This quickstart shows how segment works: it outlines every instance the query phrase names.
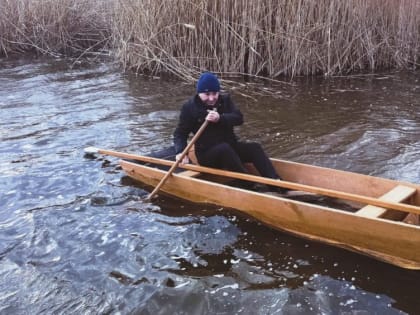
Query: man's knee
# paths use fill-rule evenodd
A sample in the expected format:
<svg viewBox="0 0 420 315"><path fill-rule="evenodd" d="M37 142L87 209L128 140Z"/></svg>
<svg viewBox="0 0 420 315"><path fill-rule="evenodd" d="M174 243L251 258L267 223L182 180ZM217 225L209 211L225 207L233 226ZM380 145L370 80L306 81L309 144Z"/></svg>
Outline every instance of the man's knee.
<svg viewBox="0 0 420 315"><path fill-rule="evenodd" d="M250 144L249 142L249 149L255 152L259 152L263 151L263 150L260 144L255 142L251 142Z"/></svg>
<svg viewBox="0 0 420 315"><path fill-rule="evenodd" d="M252 159L257 158L263 155L265 155L264 151L262 147L259 143L254 142L250 142L248 143L243 143L241 146L240 151L241 156L246 159L248 158Z"/></svg>

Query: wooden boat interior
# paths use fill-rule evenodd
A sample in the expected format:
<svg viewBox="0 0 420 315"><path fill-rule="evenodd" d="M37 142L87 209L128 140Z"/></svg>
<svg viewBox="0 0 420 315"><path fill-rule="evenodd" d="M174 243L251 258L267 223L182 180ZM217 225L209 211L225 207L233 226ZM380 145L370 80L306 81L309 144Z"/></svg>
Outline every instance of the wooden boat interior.
<svg viewBox="0 0 420 315"><path fill-rule="evenodd" d="M410 183L396 183L395 181L376 177L303 164L298 163L272 159L273 164L282 178L288 181L330 189L334 189L349 193L359 194L371 197L378 198L379 200L417 205L420 203L420 193L419 188ZM416 225L420 225L419 215L396 210L388 209L371 205L366 205L352 201L317 195L313 196L288 197L298 201L321 205L335 209L351 212L360 216L370 218L379 218ZM229 184L230 178L188 170L184 170L177 174L183 176L197 178L223 184ZM250 173L258 176L258 173L251 163L246 165Z"/></svg>

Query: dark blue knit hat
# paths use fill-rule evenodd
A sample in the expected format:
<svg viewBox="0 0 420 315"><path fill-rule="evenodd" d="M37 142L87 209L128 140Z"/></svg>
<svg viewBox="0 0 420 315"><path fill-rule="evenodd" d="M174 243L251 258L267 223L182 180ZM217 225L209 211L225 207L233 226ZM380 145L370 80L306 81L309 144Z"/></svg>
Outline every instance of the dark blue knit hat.
<svg viewBox="0 0 420 315"><path fill-rule="evenodd" d="M219 92L220 90L220 84L218 79L216 75L210 72L205 72L203 73L202 73L197 83L197 93L214 92Z"/></svg>

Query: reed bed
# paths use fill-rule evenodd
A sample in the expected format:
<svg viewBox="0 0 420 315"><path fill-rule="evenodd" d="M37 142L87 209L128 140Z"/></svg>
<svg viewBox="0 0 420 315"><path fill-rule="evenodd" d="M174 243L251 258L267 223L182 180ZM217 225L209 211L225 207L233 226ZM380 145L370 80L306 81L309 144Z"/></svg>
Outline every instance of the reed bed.
<svg viewBox="0 0 420 315"><path fill-rule="evenodd" d="M88 51L96 52L105 47L109 40L109 14L110 10L103 1L95 0L0 0L0 53L6 56L10 54L32 52L56 56L60 55L71 56L84 56Z"/></svg>
<svg viewBox="0 0 420 315"><path fill-rule="evenodd" d="M193 81L202 70L211 70L226 77L243 75L274 80L283 76L312 75L321 74L327 76L392 69L416 69L420 61L420 0L327 0L323 1L299 0L161 0L0 0L0 48L3 55L30 50L45 53L80 53L107 48L124 68L153 75L170 74L188 81Z"/></svg>

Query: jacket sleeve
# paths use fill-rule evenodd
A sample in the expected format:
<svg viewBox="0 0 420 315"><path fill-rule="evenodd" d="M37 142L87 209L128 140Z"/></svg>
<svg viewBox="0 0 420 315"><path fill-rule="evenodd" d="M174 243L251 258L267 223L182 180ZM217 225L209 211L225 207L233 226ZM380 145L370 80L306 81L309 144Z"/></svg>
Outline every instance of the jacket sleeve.
<svg viewBox="0 0 420 315"><path fill-rule="evenodd" d="M221 113L219 123L225 126L229 126L233 127L234 126L242 125L244 121L243 119L243 115L240 110L239 110L231 99L229 95L225 95L224 97L223 95L223 112Z"/></svg>
<svg viewBox="0 0 420 315"><path fill-rule="evenodd" d="M193 124L191 114L189 109L188 102L182 107L179 119L178 124L174 132L173 136L175 151L176 154L180 153L184 150L187 145L188 136L193 130Z"/></svg>

